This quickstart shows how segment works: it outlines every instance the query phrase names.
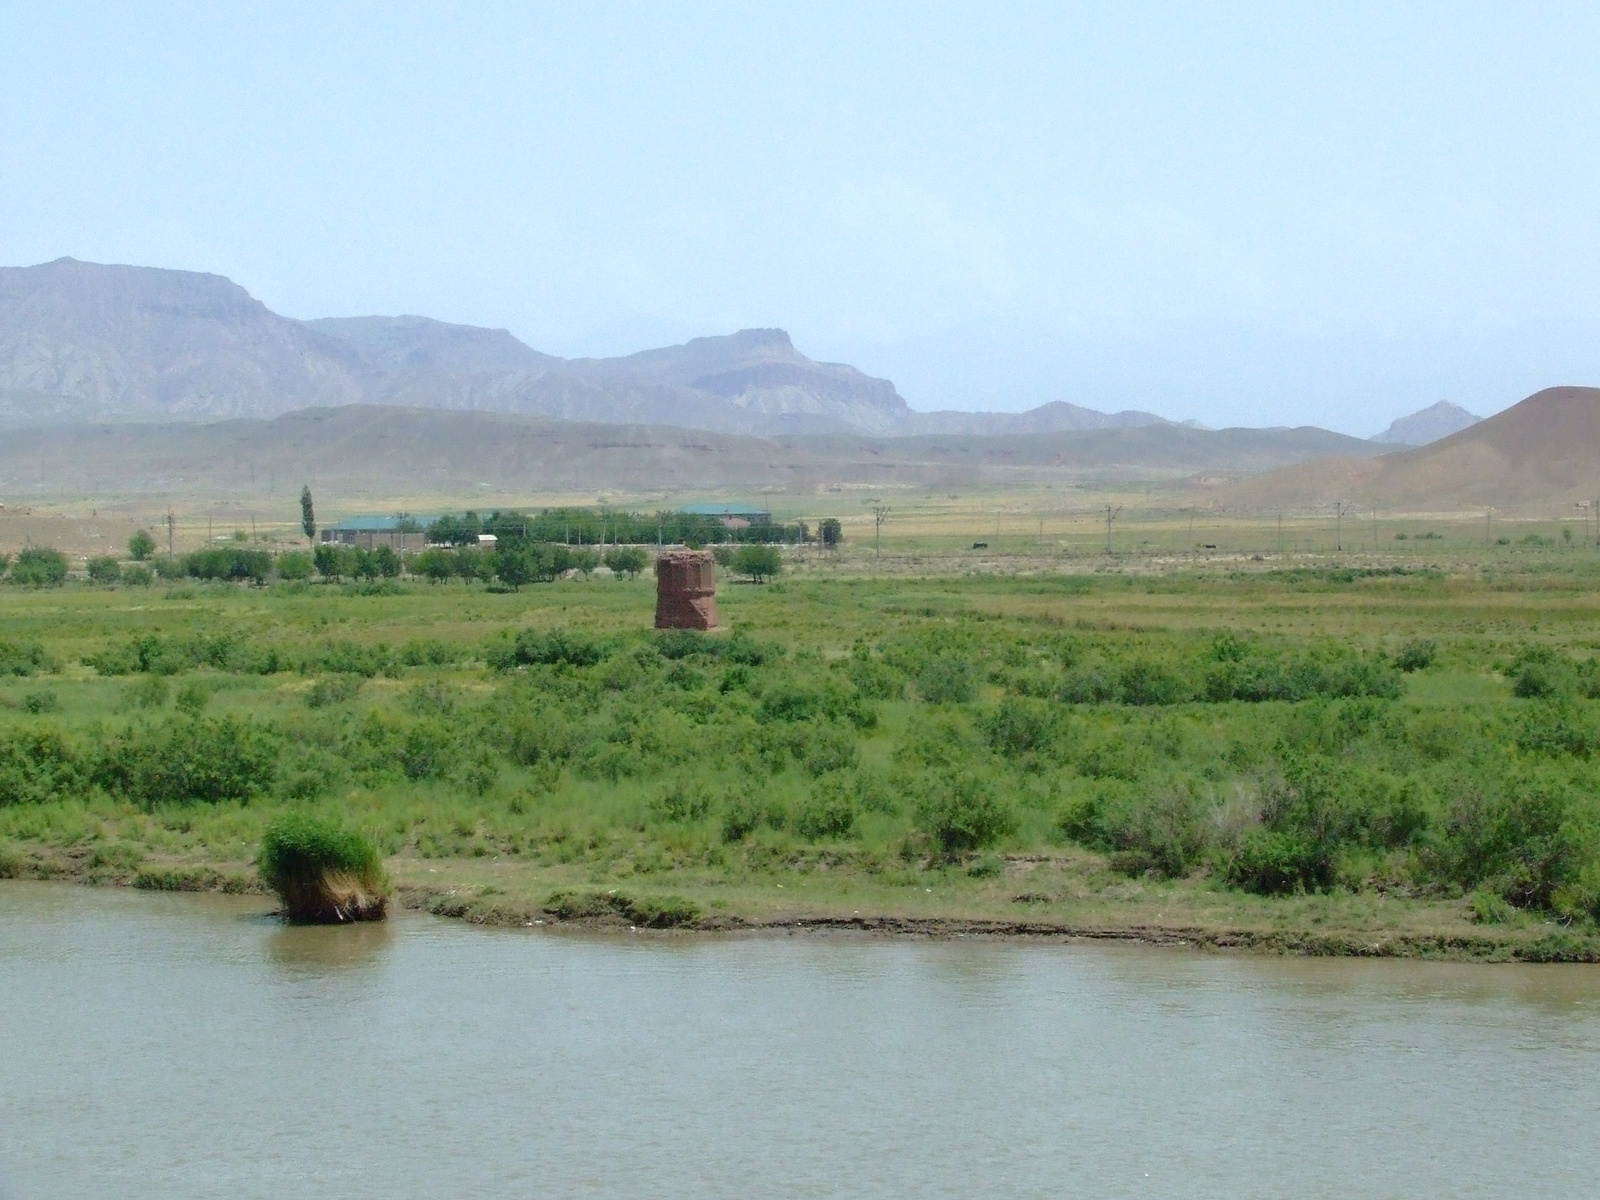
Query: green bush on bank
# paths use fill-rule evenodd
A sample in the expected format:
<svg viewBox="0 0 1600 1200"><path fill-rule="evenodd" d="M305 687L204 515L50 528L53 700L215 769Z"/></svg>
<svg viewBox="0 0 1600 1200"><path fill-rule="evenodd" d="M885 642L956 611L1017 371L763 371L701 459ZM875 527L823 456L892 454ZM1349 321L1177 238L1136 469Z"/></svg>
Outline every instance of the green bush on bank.
<svg viewBox="0 0 1600 1200"><path fill-rule="evenodd" d="M388 888L380 854L373 842L335 820L302 811L290 811L274 819L263 832L257 865L264 882L279 896L291 921L328 923L382 918Z"/></svg>

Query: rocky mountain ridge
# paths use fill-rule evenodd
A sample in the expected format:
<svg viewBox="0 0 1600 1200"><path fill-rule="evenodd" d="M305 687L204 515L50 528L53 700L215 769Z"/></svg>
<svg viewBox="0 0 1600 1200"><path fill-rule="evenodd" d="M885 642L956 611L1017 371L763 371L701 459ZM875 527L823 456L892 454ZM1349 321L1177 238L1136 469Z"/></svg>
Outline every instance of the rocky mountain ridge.
<svg viewBox="0 0 1600 1200"><path fill-rule="evenodd" d="M814 361L799 351L782 329L751 329L612 359L565 359L532 350L507 331L457 325L418 316L336 318L302 321L280 316L224 276L61 259L34 267L0 269L0 419L11 425L75 420L274 417L304 408L364 404L508 413L611 424L656 424L762 436L814 433L896 434L1053 432L1163 424L1164 419L1149 413L1105 414L1063 402L1023 413L917 413L888 380L871 377L849 365Z"/></svg>

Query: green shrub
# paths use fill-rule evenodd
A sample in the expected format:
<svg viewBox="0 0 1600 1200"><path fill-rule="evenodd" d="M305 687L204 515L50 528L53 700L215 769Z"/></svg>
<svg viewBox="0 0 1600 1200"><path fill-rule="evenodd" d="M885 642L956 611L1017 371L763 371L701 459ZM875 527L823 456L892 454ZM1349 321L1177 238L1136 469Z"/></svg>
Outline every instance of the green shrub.
<svg viewBox="0 0 1600 1200"><path fill-rule="evenodd" d="M615 893L610 894L598 892L578 891L564 889L553 893L547 898L543 906L543 911L564 920L598 919L616 915L619 911Z"/></svg>
<svg viewBox="0 0 1600 1200"><path fill-rule="evenodd" d="M975 664L967 658L953 654L930 655L922 661L913 678L918 694L928 704L965 704L976 697L978 683L978 675Z"/></svg>
<svg viewBox="0 0 1600 1200"><path fill-rule="evenodd" d="M604 565L617 576L626 575L629 579L634 579L649 566L650 556L648 552L638 547L618 547L606 551L603 557Z"/></svg>
<svg viewBox="0 0 1600 1200"><path fill-rule="evenodd" d="M59 669L59 664L36 642L22 643L0 640L0 676L13 676L24 677L53 672Z"/></svg>
<svg viewBox="0 0 1600 1200"><path fill-rule="evenodd" d="M141 709L160 708L165 705L170 695L171 688L168 680L165 676L153 675L144 678L131 685L124 694L126 705L131 708Z"/></svg>
<svg viewBox="0 0 1600 1200"><path fill-rule="evenodd" d="M129 555L135 562L143 562L151 558L156 549L155 540L148 530L140 529L131 537L128 544Z"/></svg>
<svg viewBox="0 0 1600 1200"><path fill-rule="evenodd" d="M135 728L109 740L96 773L98 783L148 808L167 803L245 801L271 790L282 750L276 739L254 725L227 717L217 720L176 720L160 726Z"/></svg>
<svg viewBox="0 0 1600 1200"><path fill-rule="evenodd" d="M221 547L195 551L185 556L183 561L185 573L194 578L223 581L248 581L258 584L264 583L272 572L273 558L269 552L238 547Z"/></svg>
<svg viewBox="0 0 1600 1200"><path fill-rule="evenodd" d="M656 897L638 897L625 900L623 913L633 924L648 928L672 928L691 924L699 919L701 911L697 904L683 897L669 895Z"/></svg>
<svg viewBox="0 0 1600 1200"><path fill-rule="evenodd" d="M695 783L679 780L674 782L657 794L650 802L650 810L657 819L670 822L684 822L700 820L707 815L711 806L711 798L704 788Z"/></svg>
<svg viewBox="0 0 1600 1200"><path fill-rule="evenodd" d="M361 675L351 674L347 675L330 675L318 677L305 694L305 701L308 707L316 709L348 702L356 697L364 681Z"/></svg>
<svg viewBox="0 0 1600 1200"><path fill-rule="evenodd" d="M11 567L8 578L11 583L26 586L38 587L59 585L66 579L68 572L67 560L60 551L46 547L30 547L18 553Z"/></svg>
<svg viewBox="0 0 1600 1200"><path fill-rule="evenodd" d="M1428 669L1433 663L1437 655L1437 644L1429 639L1414 638L1402 645L1395 655L1395 666L1402 672L1410 673Z"/></svg>
<svg viewBox="0 0 1600 1200"><path fill-rule="evenodd" d="M306 551L289 551L279 555L276 561L276 570L280 579L291 582L309 581L314 572L314 562L312 554Z"/></svg>
<svg viewBox="0 0 1600 1200"><path fill-rule="evenodd" d="M1514 737L1517 747L1525 752L1551 756L1568 756L1587 758L1600 749L1600 730L1590 712L1578 703L1563 699L1540 699L1532 702L1514 718Z"/></svg>
<svg viewBox="0 0 1600 1200"><path fill-rule="evenodd" d="M41 803L79 794L88 786L89 774L84 758L57 730L49 727L15 730L0 738L0 807L19 804Z"/></svg>
<svg viewBox="0 0 1600 1200"><path fill-rule="evenodd" d="M461 747L454 730L439 720L419 720L406 725L399 739L398 762L404 774L414 780L443 778L451 772L461 757Z"/></svg>
<svg viewBox="0 0 1600 1200"><path fill-rule="evenodd" d="M757 796L741 792L732 794L725 800L720 819L720 830L723 841L731 843L742 841L756 831L767 820L767 808Z"/></svg>
<svg viewBox="0 0 1600 1200"><path fill-rule="evenodd" d="M88 578L93 582L106 585L114 584L120 581L122 576L121 562L115 557L103 556L89 559L86 565Z"/></svg>
<svg viewBox="0 0 1600 1200"><path fill-rule="evenodd" d="M384 915L387 886L378 849L367 838L335 821L298 810L276 817L264 830L257 864L263 881L278 895L291 922L324 923L379 919Z"/></svg>
<svg viewBox="0 0 1600 1200"><path fill-rule="evenodd" d="M1301 836L1267 829L1252 829L1245 833L1236 852L1228 863L1226 877L1233 886L1262 895L1276 895L1303 890L1313 890L1331 883L1330 864L1318 847Z"/></svg>
<svg viewBox="0 0 1600 1200"><path fill-rule="evenodd" d="M918 782L915 813L918 826L948 856L988 848L1013 832L1016 826L1016 814L996 793L993 780L969 770L948 773L931 773Z"/></svg>
<svg viewBox="0 0 1600 1200"><path fill-rule="evenodd" d="M129 565L122 568L121 573L121 582L128 586L149 587L153 581L153 574L149 567L141 565Z"/></svg>
<svg viewBox="0 0 1600 1200"><path fill-rule="evenodd" d="M863 650L852 655L845 669L853 685L863 697L875 700L891 700L900 699L904 693L906 678L902 672L879 659L873 658Z"/></svg>
<svg viewBox="0 0 1600 1200"><path fill-rule="evenodd" d="M654 647L663 658L674 661L696 656L719 657L726 648L727 639L719 639L694 630L673 629L657 631L654 637Z"/></svg>
<svg viewBox="0 0 1600 1200"><path fill-rule="evenodd" d="M1526 699L1545 699L1570 694L1577 689L1577 676L1571 661L1544 647L1531 647L1523 650L1514 661L1509 671L1514 696Z"/></svg>
<svg viewBox="0 0 1600 1200"><path fill-rule="evenodd" d="M1008 697L980 718L978 724L989 747L997 753L1012 758L1045 754L1053 748L1058 734L1059 722L1057 712L1048 703L1016 697Z"/></svg>
<svg viewBox="0 0 1600 1200"><path fill-rule="evenodd" d="M564 630L541 631L526 629L519 632L511 647L497 647L490 652L490 665L504 670L523 665L540 664L549 665L564 664L577 667L595 666L607 656L608 650L602 643L583 635Z"/></svg>
<svg viewBox="0 0 1600 1200"><path fill-rule="evenodd" d="M34 715L57 711L59 705L59 698L54 690L45 689L24 694L19 703L23 711Z"/></svg>
<svg viewBox="0 0 1600 1200"><path fill-rule="evenodd" d="M783 565L781 555L776 547L763 544L748 544L739 547L732 558L731 567L734 571L748 576L757 583L763 582L780 574Z"/></svg>
<svg viewBox="0 0 1600 1200"><path fill-rule="evenodd" d="M1208 849L1202 799L1196 787L1186 779L1171 779L1155 784L1138 785L1110 778L1081 789L1064 803L1057 817L1057 827L1066 837L1111 855L1112 868L1128 874L1151 873L1170 878L1183 877L1199 863Z"/></svg>
<svg viewBox="0 0 1600 1200"><path fill-rule="evenodd" d="M333 641L308 650L301 659L300 669L305 674L356 675L365 678L397 674L398 668L389 649L381 644L363 644L347 641Z"/></svg>
<svg viewBox="0 0 1600 1200"><path fill-rule="evenodd" d="M198 680L190 680L179 689L174 701L175 708L191 717L197 717L204 709L209 702L212 693L210 688Z"/></svg>
<svg viewBox="0 0 1600 1200"><path fill-rule="evenodd" d="M820 776L829 772L844 770L856 766L859 760L859 751L856 739L850 732L831 723L823 722L811 726L804 735L796 753L811 776Z"/></svg>
<svg viewBox="0 0 1600 1200"><path fill-rule="evenodd" d="M412 667L429 666L451 666L462 660L464 654L458 648L439 640L422 638L409 640L400 648L399 659L403 665Z"/></svg>
<svg viewBox="0 0 1600 1200"><path fill-rule="evenodd" d="M840 791L829 789L815 793L802 803L795 814L794 823L795 829L802 837L813 841L825 838L846 838L853 832L858 816L858 810L854 798Z"/></svg>

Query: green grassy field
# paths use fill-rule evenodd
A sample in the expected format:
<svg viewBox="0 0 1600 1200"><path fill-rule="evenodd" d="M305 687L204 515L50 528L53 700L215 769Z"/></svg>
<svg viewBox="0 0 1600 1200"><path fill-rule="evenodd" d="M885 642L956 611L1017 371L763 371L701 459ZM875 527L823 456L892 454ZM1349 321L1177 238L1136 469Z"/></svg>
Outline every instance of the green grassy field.
<svg viewBox="0 0 1600 1200"><path fill-rule="evenodd" d="M766 587L723 581L718 600L729 634L663 637L651 631L652 580L571 579L506 593L460 584L0 588L0 873L165 887L253 888L260 832L274 815L296 806L337 815L375 839L405 900L474 919L526 922L573 918L709 926L833 920L929 931L1073 932L1319 951L1545 958L1596 957L1600 894L1600 684L1590 664L1600 644L1600 559L1578 547L1373 539L1382 556L1175 562L1026 551L989 569L936 532L908 532L879 565L861 546L840 561L814 552Z"/></svg>

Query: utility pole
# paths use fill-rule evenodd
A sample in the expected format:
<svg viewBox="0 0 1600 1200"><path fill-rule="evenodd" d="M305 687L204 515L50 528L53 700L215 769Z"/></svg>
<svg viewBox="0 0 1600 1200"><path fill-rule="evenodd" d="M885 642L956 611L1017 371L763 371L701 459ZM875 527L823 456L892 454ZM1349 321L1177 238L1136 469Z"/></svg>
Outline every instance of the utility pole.
<svg viewBox="0 0 1600 1200"><path fill-rule="evenodd" d="M889 506L879 503L875 503L871 507L875 522L875 558L881 558L881 528L891 511Z"/></svg>
<svg viewBox="0 0 1600 1200"><path fill-rule="evenodd" d="M1372 513L1373 526L1374 550L1375 555L1378 551L1378 520L1375 506Z"/></svg>
<svg viewBox="0 0 1600 1200"><path fill-rule="evenodd" d="M1281 509L1277 515L1277 549L1280 556L1283 551L1283 514Z"/></svg>
<svg viewBox="0 0 1600 1200"><path fill-rule="evenodd" d="M1112 546L1112 525L1115 518L1120 511L1121 506L1112 506L1108 504L1105 508L1106 518L1106 552L1109 556L1113 553Z"/></svg>
<svg viewBox="0 0 1600 1200"><path fill-rule="evenodd" d="M1353 502L1336 501L1336 552L1342 552L1342 518L1353 508Z"/></svg>
<svg viewBox="0 0 1600 1200"><path fill-rule="evenodd" d="M173 557L174 553L174 540L175 520L170 506L166 519L167 526L169 549L168 547L169 559Z"/></svg>

